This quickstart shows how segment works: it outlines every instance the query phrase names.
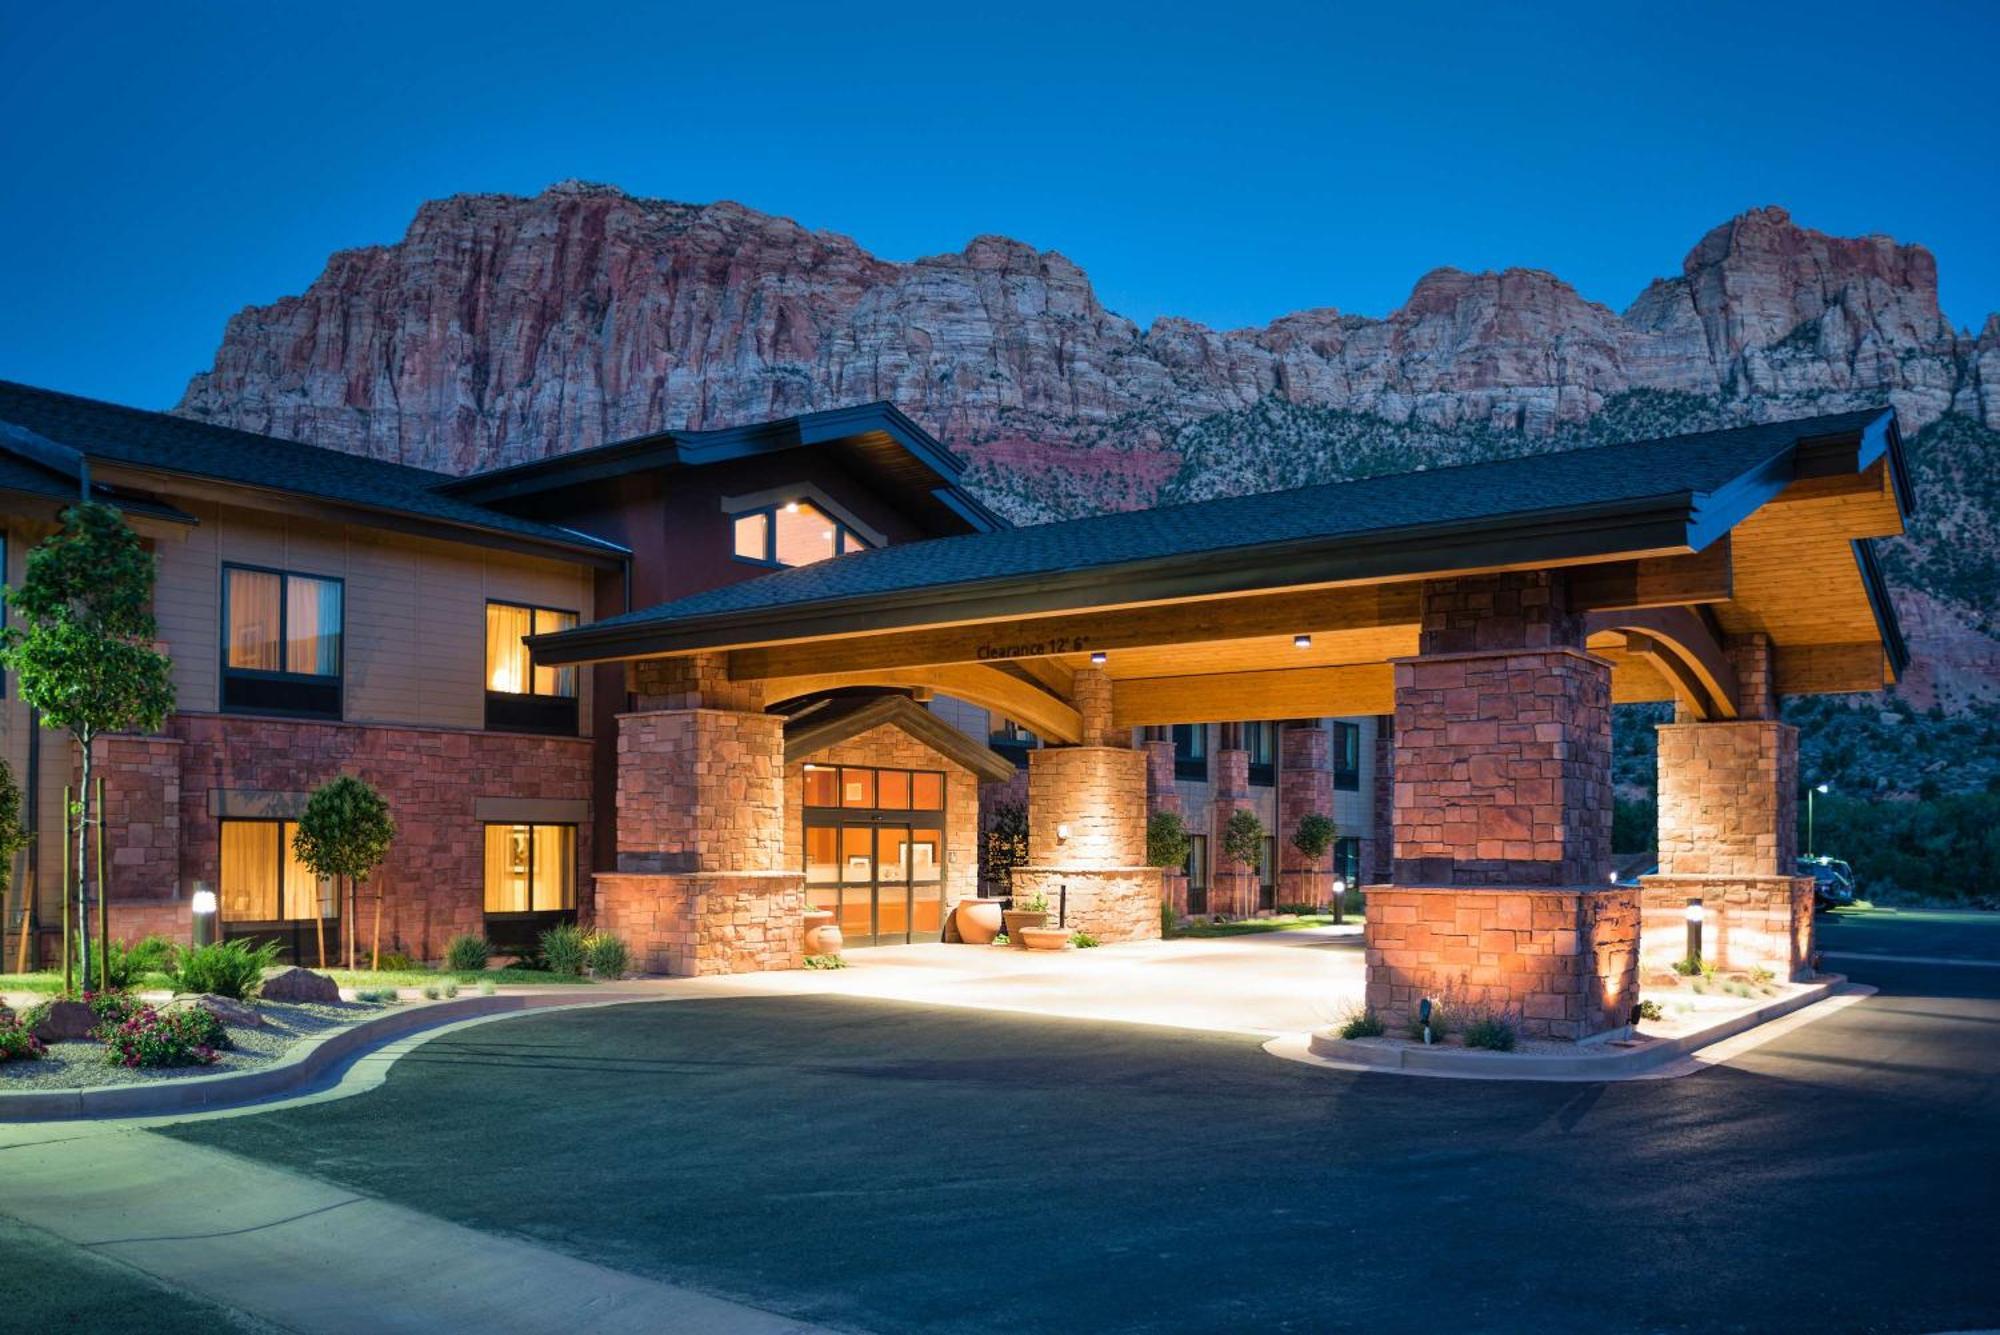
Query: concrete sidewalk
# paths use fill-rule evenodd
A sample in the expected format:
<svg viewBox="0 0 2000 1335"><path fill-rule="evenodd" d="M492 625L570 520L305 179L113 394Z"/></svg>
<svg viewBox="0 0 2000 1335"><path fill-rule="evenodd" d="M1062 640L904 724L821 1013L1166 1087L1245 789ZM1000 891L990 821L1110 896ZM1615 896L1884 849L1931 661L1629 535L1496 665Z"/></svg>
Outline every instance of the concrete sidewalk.
<svg viewBox="0 0 2000 1335"><path fill-rule="evenodd" d="M88 1127L38 1128L46 1138L22 1136L0 1151L5 1214L183 1290L289 1330L364 1335L388 1331L469 1330L524 1333L583 1328L595 1332L790 1332L817 1329L761 1310L618 1272L514 1239L483 1233L237 1156L102 1122Z"/></svg>

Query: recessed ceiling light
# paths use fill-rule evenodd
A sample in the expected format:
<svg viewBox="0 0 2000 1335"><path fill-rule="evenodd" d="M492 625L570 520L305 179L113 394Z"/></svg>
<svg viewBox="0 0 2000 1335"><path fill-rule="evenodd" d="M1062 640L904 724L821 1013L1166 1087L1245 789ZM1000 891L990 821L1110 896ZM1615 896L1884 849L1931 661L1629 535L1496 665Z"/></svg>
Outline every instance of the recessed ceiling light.
<svg viewBox="0 0 2000 1335"><path fill-rule="evenodd" d="M1090 661L1093 665L1097 665L1101 666L1107 662L1107 654L1102 651L1095 651L1090 656Z"/></svg>
<svg viewBox="0 0 2000 1335"><path fill-rule="evenodd" d="M1298 634L1294 636L1293 643L1295 648L1304 649L1309 649L1312 645L1312 637L1308 634Z"/></svg>

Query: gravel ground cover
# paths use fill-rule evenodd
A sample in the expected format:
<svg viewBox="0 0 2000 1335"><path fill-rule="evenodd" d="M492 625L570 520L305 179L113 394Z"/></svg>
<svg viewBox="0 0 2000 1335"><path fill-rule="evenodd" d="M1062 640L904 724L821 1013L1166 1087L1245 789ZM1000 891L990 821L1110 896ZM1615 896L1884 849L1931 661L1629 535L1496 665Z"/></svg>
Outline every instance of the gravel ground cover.
<svg viewBox="0 0 2000 1335"><path fill-rule="evenodd" d="M84 1041L50 1044L41 1059L0 1062L0 1092L106 1086L221 1074L252 1069L278 1059L296 1045L379 1014L389 1008L385 1005L350 1002L336 1004L256 1002L255 1007L266 1023L261 1027L229 1027L233 1047L221 1052L215 1064L156 1068L130 1068L110 1062L100 1041Z"/></svg>

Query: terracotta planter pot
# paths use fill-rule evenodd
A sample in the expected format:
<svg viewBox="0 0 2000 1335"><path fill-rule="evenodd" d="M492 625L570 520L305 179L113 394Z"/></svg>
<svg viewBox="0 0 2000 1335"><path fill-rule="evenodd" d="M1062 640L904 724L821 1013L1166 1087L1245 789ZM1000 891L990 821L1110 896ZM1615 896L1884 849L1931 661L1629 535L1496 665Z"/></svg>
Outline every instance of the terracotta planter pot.
<svg viewBox="0 0 2000 1335"><path fill-rule="evenodd" d="M998 899L970 898L959 901L954 914L956 930L963 943L975 945L989 945L1002 928L1001 903Z"/></svg>
<svg viewBox="0 0 2000 1335"><path fill-rule="evenodd" d="M1027 949L1021 935L1024 930L1041 927L1047 922L1048 916L1047 912L1030 912L1015 910L1008 910L1003 913L1004 926L1010 942L1016 948Z"/></svg>
<svg viewBox="0 0 2000 1335"><path fill-rule="evenodd" d="M1030 926L1022 928L1021 939L1027 949L1039 951L1058 951L1066 948L1069 943L1069 933L1066 929Z"/></svg>
<svg viewBox="0 0 2000 1335"><path fill-rule="evenodd" d="M804 916L804 953L808 955L839 955L844 947L844 937L831 911L818 910L807 912Z"/></svg>

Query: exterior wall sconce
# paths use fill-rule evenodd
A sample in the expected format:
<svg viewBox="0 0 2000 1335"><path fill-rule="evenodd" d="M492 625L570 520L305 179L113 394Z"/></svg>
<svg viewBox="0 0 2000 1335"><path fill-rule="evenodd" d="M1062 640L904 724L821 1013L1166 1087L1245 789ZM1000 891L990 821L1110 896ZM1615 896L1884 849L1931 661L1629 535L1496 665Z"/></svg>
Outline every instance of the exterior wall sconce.
<svg viewBox="0 0 2000 1335"><path fill-rule="evenodd" d="M216 934L218 903L216 894L198 881L191 897L191 906L193 918L193 945L202 946L215 944Z"/></svg>
<svg viewBox="0 0 2000 1335"><path fill-rule="evenodd" d="M1070 828L1067 823L1059 823L1056 828L1056 834L1058 842L1065 843L1070 839Z"/></svg>
<svg viewBox="0 0 2000 1335"><path fill-rule="evenodd" d="M1102 666L1107 662L1108 656L1104 651L1095 651L1090 656L1090 661L1093 666Z"/></svg>
<svg viewBox="0 0 2000 1335"><path fill-rule="evenodd" d="M785 504L784 509L786 513L798 513L801 504L796 500L791 500Z"/></svg>
<svg viewBox="0 0 2000 1335"><path fill-rule="evenodd" d="M1310 649L1312 645L1312 638L1310 634L1298 634L1293 637L1293 647L1300 649Z"/></svg>
<svg viewBox="0 0 2000 1335"><path fill-rule="evenodd" d="M1694 899L1689 901L1685 909L1687 958L1698 963L1702 957L1702 941L1705 913L1701 899Z"/></svg>

